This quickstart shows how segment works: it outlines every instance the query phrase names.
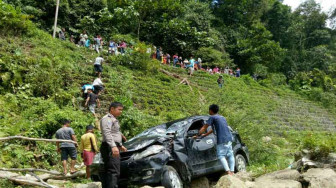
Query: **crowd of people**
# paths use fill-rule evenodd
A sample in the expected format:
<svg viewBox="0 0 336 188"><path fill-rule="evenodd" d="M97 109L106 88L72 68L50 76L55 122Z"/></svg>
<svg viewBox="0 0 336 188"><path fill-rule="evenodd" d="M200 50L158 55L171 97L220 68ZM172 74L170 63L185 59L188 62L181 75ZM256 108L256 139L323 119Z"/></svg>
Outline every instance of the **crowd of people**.
<svg viewBox="0 0 336 188"><path fill-rule="evenodd" d="M118 181L120 174L120 152L124 152L128 150L122 145L123 141L127 141L126 137L121 133L119 121L116 119L122 114L123 108L123 104L114 101L110 106L107 113L100 121L95 128L102 132L102 141L100 151L104 164L104 168L101 175L102 187L104 188L117 187ZM70 169L70 174L76 173L75 165L77 158L77 153L80 152L86 169L86 173L88 180L90 177L90 165L92 164L95 154L99 152L98 147L97 140L94 134L95 127L91 125L86 126L86 131L81 138L79 145L77 141L74 130L70 127L71 121L65 120L62 126L56 133L56 138L73 142L56 142L57 150L61 155L61 159L63 167L63 173L67 175L67 161L69 157L71 158ZM196 61L192 56L188 59L184 59L176 54L171 57L169 53L163 54L161 48L155 48L153 55L151 49L147 49L147 53L152 55L152 57L158 60L163 64L187 69L190 76L197 70L207 71L212 74L225 74L233 76L240 77L240 70L238 67L234 73L230 68L221 69L217 67L213 69L208 68L204 69L202 66L202 59L198 57ZM93 66L95 73L95 78L92 83L85 83L82 87L82 94L85 102L84 104L98 122L98 117L95 109L100 107L100 102L99 98L104 90L104 84L101 80L104 60L103 55L99 55L94 61ZM94 38L94 43L92 47L85 31L79 37L78 46L83 46L92 48L100 54L102 48L103 42L102 38L98 35ZM126 42L122 41L118 44L111 40L108 45L108 53L112 55L125 54L128 48ZM225 132L226 120L221 117L215 117L218 111L218 106L212 106L210 109L210 115L214 116L214 122L209 122L207 126L219 126ZM218 155L228 173L232 174L232 161L230 156L229 160L229 168L225 158L222 153L218 153ZM219 75L217 82L221 89L224 83L223 76ZM63 27L59 34L60 40L65 40L65 30ZM230 150L230 138L227 138L228 141L227 145L223 146L226 151ZM72 35L69 40L75 43L75 39ZM218 152L223 150L223 148L219 148Z"/></svg>

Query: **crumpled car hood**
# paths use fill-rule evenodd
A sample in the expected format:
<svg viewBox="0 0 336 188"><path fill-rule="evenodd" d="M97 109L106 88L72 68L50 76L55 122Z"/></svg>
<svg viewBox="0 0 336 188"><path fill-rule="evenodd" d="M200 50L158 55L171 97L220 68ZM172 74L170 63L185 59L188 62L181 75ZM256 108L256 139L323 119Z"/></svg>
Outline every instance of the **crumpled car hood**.
<svg viewBox="0 0 336 188"><path fill-rule="evenodd" d="M165 136L160 136L157 135L153 136L144 136L136 138L124 143L124 145L128 150L129 151L134 151L141 150L147 147L156 143L160 145L161 144L165 141L169 139L169 137Z"/></svg>

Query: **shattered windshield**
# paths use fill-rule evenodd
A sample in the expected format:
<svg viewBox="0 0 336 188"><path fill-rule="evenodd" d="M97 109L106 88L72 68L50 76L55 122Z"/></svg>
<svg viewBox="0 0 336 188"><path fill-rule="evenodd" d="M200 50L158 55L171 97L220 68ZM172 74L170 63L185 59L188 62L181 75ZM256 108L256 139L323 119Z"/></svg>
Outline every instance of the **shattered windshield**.
<svg viewBox="0 0 336 188"><path fill-rule="evenodd" d="M159 125L148 129L137 135L130 140L128 141L130 141L137 138L145 136L164 136L168 134L172 134L176 132L177 135L183 134L183 127L188 124L188 121L186 120L178 120L164 124ZM167 128L168 126L168 130Z"/></svg>

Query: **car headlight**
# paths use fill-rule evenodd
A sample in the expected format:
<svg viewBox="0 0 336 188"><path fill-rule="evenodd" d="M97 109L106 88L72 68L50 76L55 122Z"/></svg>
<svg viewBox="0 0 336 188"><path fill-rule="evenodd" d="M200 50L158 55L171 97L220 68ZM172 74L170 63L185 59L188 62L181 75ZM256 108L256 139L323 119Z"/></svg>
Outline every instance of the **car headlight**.
<svg viewBox="0 0 336 188"><path fill-rule="evenodd" d="M147 148L147 149L139 153L136 153L133 157L134 160L138 160L152 155L159 153L165 149L165 147L161 145L154 145Z"/></svg>

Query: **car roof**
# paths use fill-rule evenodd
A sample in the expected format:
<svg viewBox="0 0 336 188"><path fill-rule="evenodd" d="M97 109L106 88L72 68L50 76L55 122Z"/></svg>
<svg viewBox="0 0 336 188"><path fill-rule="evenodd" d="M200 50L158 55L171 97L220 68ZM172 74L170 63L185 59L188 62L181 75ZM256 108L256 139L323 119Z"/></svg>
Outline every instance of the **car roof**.
<svg viewBox="0 0 336 188"><path fill-rule="evenodd" d="M209 117L209 115L199 115L195 116L192 116L179 119L165 123L168 129L168 127L169 127L173 124L180 121L192 121L198 119L204 119Z"/></svg>

